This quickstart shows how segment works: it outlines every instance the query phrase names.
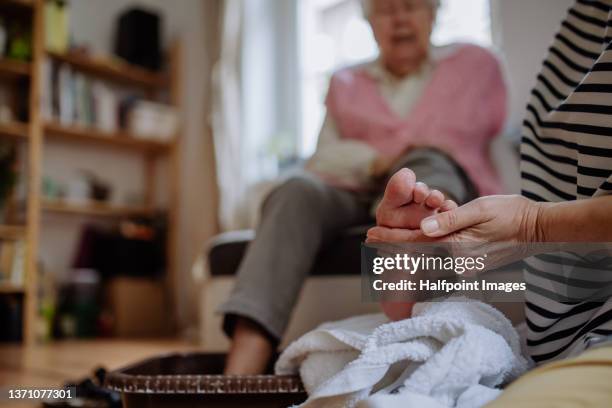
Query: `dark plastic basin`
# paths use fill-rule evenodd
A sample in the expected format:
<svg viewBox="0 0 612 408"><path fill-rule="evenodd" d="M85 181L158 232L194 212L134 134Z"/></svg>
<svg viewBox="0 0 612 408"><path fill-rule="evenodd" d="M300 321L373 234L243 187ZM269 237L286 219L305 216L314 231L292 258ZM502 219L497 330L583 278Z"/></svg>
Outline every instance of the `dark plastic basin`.
<svg viewBox="0 0 612 408"><path fill-rule="evenodd" d="M108 388L122 393L124 408L159 407L286 407L303 402L307 396L298 376L257 375L253 376L225 376L221 374L225 358L224 354L202 354L174 354L146 360L110 373L107 377L106 384Z"/></svg>

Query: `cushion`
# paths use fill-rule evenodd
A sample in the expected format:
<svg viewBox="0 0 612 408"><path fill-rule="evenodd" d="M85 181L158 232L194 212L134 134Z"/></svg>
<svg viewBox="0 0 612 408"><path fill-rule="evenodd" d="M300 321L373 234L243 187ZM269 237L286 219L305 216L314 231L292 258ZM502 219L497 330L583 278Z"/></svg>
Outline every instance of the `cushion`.
<svg viewBox="0 0 612 408"><path fill-rule="evenodd" d="M315 276L348 275L360 275L360 257L361 245L365 238L366 232L370 225L349 228L341 232L338 237L329 244L322 248L311 271L311 275ZM248 246L255 236L255 232L250 230L228 232L218 235L209 242L208 249L208 258L211 276L232 276L236 274Z"/></svg>

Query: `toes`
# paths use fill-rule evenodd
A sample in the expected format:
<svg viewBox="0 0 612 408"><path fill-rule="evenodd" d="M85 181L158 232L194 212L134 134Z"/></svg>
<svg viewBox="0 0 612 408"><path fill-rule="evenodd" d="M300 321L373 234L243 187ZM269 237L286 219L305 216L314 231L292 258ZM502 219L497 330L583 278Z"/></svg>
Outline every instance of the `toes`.
<svg viewBox="0 0 612 408"><path fill-rule="evenodd" d="M438 190L432 190L428 197L426 198L425 203L428 207L432 209L436 209L440 207L443 203L445 198L443 194Z"/></svg>
<svg viewBox="0 0 612 408"><path fill-rule="evenodd" d="M458 207L458 205L455 201L451 200L447 200L443 202L439 209L440 212L446 212L454 209Z"/></svg>
<svg viewBox="0 0 612 408"><path fill-rule="evenodd" d="M424 183L420 182L417 182L415 186L413 196L413 200L414 202L419 204L424 202L429 195L430 193L429 187Z"/></svg>
<svg viewBox="0 0 612 408"><path fill-rule="evenodd" d="M392 176L387 184L383 198L379 207L386 208L398 208L413 201L413 194L415 186L416 178L415 174L409 169L403 168Z"/></svg>
<svg viewBox="0 0 612 408"><path fill-rule="evenodd" d="M379 231L379 230L384 227L373 227L368 230L366 234L366 238L365 242L367 243L371 243L382 242Z"/></svg>

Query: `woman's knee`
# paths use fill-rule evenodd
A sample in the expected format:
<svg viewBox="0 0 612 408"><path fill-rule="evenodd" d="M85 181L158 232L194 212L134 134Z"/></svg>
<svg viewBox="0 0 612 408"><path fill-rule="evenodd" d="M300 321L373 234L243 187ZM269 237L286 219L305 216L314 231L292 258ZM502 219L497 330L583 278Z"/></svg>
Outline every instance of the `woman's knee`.
<svg viewBox="0 0 612 408"><path fill-rule="evenodd" d="M432 188L443 191L450 198L461 204L472 200L478 196L476 188L465 172L452 157L437 149L431 148L419 148L411 151L399 160L396 168L392 174L404 167L411 169L416 175L417 180L422 181Z"/></svg>
<svg viewBox="0 0 612 408"><path fill-rule="evenodd" d="M270 193L263 205L263 210L266 211L269 207L277 205L285 207L288 206L311 206L315 205L322 200L325 194L325 186L323 182L309 175L297 175L288 179Z"/></svg>

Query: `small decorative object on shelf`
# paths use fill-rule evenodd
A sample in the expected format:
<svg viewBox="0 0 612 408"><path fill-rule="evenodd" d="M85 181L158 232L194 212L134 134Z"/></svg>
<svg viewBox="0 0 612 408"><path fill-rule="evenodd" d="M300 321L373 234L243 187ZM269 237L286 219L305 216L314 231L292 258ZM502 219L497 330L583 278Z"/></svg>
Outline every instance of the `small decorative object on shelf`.
<svg viewBox="0 0 612 408"><path fill-rule="evenodd" d="M170 106L163 104L140 100L134 103L128 110L127 117L127 128L129 132L139 139L146 140L155 140L163 142L171 142L178 129L178 115L176 109Z"/></svg>
<svg viewBox="0 0 612 408"><path fill-rule="evenodd" d="M21 61L30 61L32 54L32 44L31 29L28 25L21 21L12 21L8 28L8 46L7 55L9 58Z"/></svg>
<svg viewBox="0 0 612 408"><path fill-rule="evenodd" d="M117 55L132 64L140 66L144 68L156 71L160 69L162 64L161 41L161 19L158 13L153 12L139 8L132 8L123 13L119 18L117 28L115 50Z"/></svg>
<svg viewBox="0 0 612 408"><path fill-rule="evenodd" d="M69 21L70 23L69 14L70 10L69 5L66 1L53 0L45 1L45 45L47 50L61 53L66 52L69 46Z"/></svg>

